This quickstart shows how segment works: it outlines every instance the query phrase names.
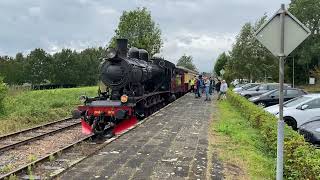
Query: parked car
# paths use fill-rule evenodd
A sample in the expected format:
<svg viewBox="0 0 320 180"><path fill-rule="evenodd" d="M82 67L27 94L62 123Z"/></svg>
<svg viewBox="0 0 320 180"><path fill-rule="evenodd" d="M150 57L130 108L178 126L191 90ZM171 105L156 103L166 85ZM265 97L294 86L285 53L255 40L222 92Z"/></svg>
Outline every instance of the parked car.
<svg viewBox="0 0 320 180"><path fill-rule="evenodd" d="M306 141L307 141L314 144L320 144L320 117L315 117L317 118L313 118L314 120L307 122L301 125L299 129L299 133L303 135Z"/></svg>
<svg viewBox="0 0 320 180"><path fill-rule="evenodd" d="M235 88L239 88L247 84L237 84L236 86L235 84Z"/></svg>
<svg viewBox="0 0 320 180"><path fill-rule="evenodd" d="M295 130L299 129L302 124L309 122L315 117L320 117L320 94L306 94L308 95L303 95L299 97L295 98L284 103L284 121ZM278 118L279 112L279 105L276 105L265 108L265 110L277 116Z"/></svg>
<svg viewBox="0 0 320 180"><path fill-rule="evenodd" d="M244 86L234 88L233 91L236 93L240 93L241 91L248 90L249 89L257 86L261 84L259 83L250 83L243 85Z"/></svg>
<svg viewBox="0 0 320 180"><path fill-rule="evenodd" d="M264 84L260 84L259 86L253 87L251 88L241 92L240 95L246 97L248 100L248 98L260 95L272 90L277 89L279 88L279 84L277 83L268 83ZM284 86L287 87L289 86L285 84Z"/></svg>
<svg viewBox="0 0 320 180"><path fill-rule="evenodd" d="M249 98L249 102L250 101L262 107L266 107L280 103L279 102L279 90L277 89L275 89L261 95ZM300 89L294 88L286 88L284 91L284 101L287 101L300 96L303 95L307 94L307 93Z"/></svg>

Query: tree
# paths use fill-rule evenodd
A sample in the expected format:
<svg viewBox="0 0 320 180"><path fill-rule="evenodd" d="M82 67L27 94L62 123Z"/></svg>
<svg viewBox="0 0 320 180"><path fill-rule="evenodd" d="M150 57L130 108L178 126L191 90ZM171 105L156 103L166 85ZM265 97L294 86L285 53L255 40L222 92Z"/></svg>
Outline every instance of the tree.
<svg viewBox="0 0 320 180"><path fill-rule="evenodd" d="M295 82L301 84L307 82L311 70L315 68L315 66L320 65L320 0L292 0L290 4L289 11L295 16L304 24L310 29L311 35L290 55L295 57L295 72L296 76ZM285 74L292 72L292 62L288 65L289 71ZM287 76L290 77L292 76Z"/></svg>
<svg viewBox="0 0 320 180"><path fill-rule="evenodd" d="M258 42L254 36L254 32L265 22L267 17L263 16L253 25L250 23L246 23L242 28L239 34L236 38L236 41L231 50L229 60L225 66L226 72L224 76L226 76L231 79L246 79L255 81L258 80L263 80L270 75L273 79L277 79L277 74L276 68L278 64L276 59L263 45Z"/></svg>
<svg viewBox="0 0 320 180"><path fill-rule="evenodd" d="M312 71L311 69L311 75L317 79L317 84L320 84L319 80L320 82L320 66L316 66Z"/></svg>
<svg viewBox="0 0 320 180"><path fill-rule="evenodd" d="M62 49L62 51L60 52L55 53L52 58L53 61L52 66L52 70L51 75L52 73L51 79L52 83L57 84L76 84L76 85L81 83L82 76L84 76L87 72L84 67L81 69L82 66L79 59L79 56L76 51L73 51L69 49ZM87 63L82 65L87 66Z"/></svg>
<svg viewBox="0 0 320 180"><path fill-rule="evenodd" d="M33 84L39 84L43 83L50 78L50 73L51 59L50 55L46 53L43 49L37 48L36 49L30 52L26 59L26 70L25 72L28 77L27 78L28 81Z"/></svg>
<svg viewBox="0 0 320 180"><path fill-rule="evenodd" d="M220 72L223 68L224 70L224 67L227 63L230 57L224 52L223 53L219 55L217 59L215 64L214 69L215 74L218 74L216 75L221 76Z"/></svg>
<svg viewBox="0 0 320 180"><path fill-rule="evenodd" d="M97 83L99 78L98 72L98 68L101 62L100 57L104 51L105 50L101 47L97 48L89 48L84 50L79 54L80 66L79 66L81 74L81 80L76 84L87 85L93 85Z"/></svg>
<svg viewBox="0 0 320 180"><path fill-rule="evenodd" d="M195 65L193 64L193 60L192 56L183 55L178 61L177 64L177 66L181 66L189 69L192 70L196 71L197 69Z"/></svg>
<svg viewBox="0 0 320 180"><path fill-rule="evenodd" d="M157 53L159 53L162 46L161 31L158 25L152 20L151 13L145 8L138 8L131 11L124 11L121 17L120 16L120 21L116 30L115 31L116 35L112 39L110 43L110 47L114 47L117 38L127 38L129 42L129 47L135 47L144 49L148 51L151 56Z"/></svg>

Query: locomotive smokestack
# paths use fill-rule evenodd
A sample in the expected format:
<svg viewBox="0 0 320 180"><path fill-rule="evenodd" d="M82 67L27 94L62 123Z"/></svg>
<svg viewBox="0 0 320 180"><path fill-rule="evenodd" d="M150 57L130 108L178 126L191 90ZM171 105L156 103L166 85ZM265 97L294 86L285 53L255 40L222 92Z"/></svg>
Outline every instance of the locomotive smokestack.
<svg viewBox="0 0 320 180"><path fill-rule="evenodd" d="M127 57L128 47L128 39L117 39L116 42L117 50L119 54L119 57Z"/></svg>

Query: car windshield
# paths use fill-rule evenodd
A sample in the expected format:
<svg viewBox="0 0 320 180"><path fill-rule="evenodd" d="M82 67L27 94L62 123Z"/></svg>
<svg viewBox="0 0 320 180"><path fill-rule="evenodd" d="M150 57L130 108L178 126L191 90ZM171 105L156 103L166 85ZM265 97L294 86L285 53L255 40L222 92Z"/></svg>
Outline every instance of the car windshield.
<svg viewBox="0 0 320 180"><path fill-rule="evenodd" d="M258 84L247 84L243 86L242 85L242 89L247 90L254 87L258 86Z"/></svg>
<svg viewBox="0 0 320 180"><path fill-rule="evenodd" d="M246 90L250 91L254 91L261 86L253 86L255 87L250 87L247 89Z"/></svg>
<svg viewBox="0 0 320 180"><path fill-rule="evenodd" d="M293 107L297 105L310 99L311 99L311 97L301 96L299 97L298 97L284 103L284 107Z"/></svg>
<svg viewBox="0 0 320 180"><path fill-rule="evenodd" d="M275 96L280 92L277 90L273 90L269 91L261 95L261 96L265 96L270 95L271 96Z"/></svg>

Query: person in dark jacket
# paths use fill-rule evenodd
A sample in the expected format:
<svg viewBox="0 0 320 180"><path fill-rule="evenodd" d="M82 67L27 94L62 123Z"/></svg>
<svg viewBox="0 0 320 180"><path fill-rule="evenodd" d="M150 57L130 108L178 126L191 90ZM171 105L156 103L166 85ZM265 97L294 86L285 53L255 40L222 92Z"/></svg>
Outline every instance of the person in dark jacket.
<svg viewBox="0 0 320 180"><path fill-rule="evenodd" d="M220 92L221 81L218 79L218 81L216 85L215 84L215 88L217 92L218 95Z"/></svg>
<svg viewBox="0 0 320 180"><path fill-rule="evenodd" d="M210 85L209 94L212 95L214 90L215 85L215 81L210 77L209 79L210 81Z"/></svg>
<svg viewBox="0 0 320 180"><path fill-rule="evenodd" d="M203 78L202 80L202 75L199 75L199 76L196 86L197 84L197 93L199 99L201 97L204 85Z"/></svg>

